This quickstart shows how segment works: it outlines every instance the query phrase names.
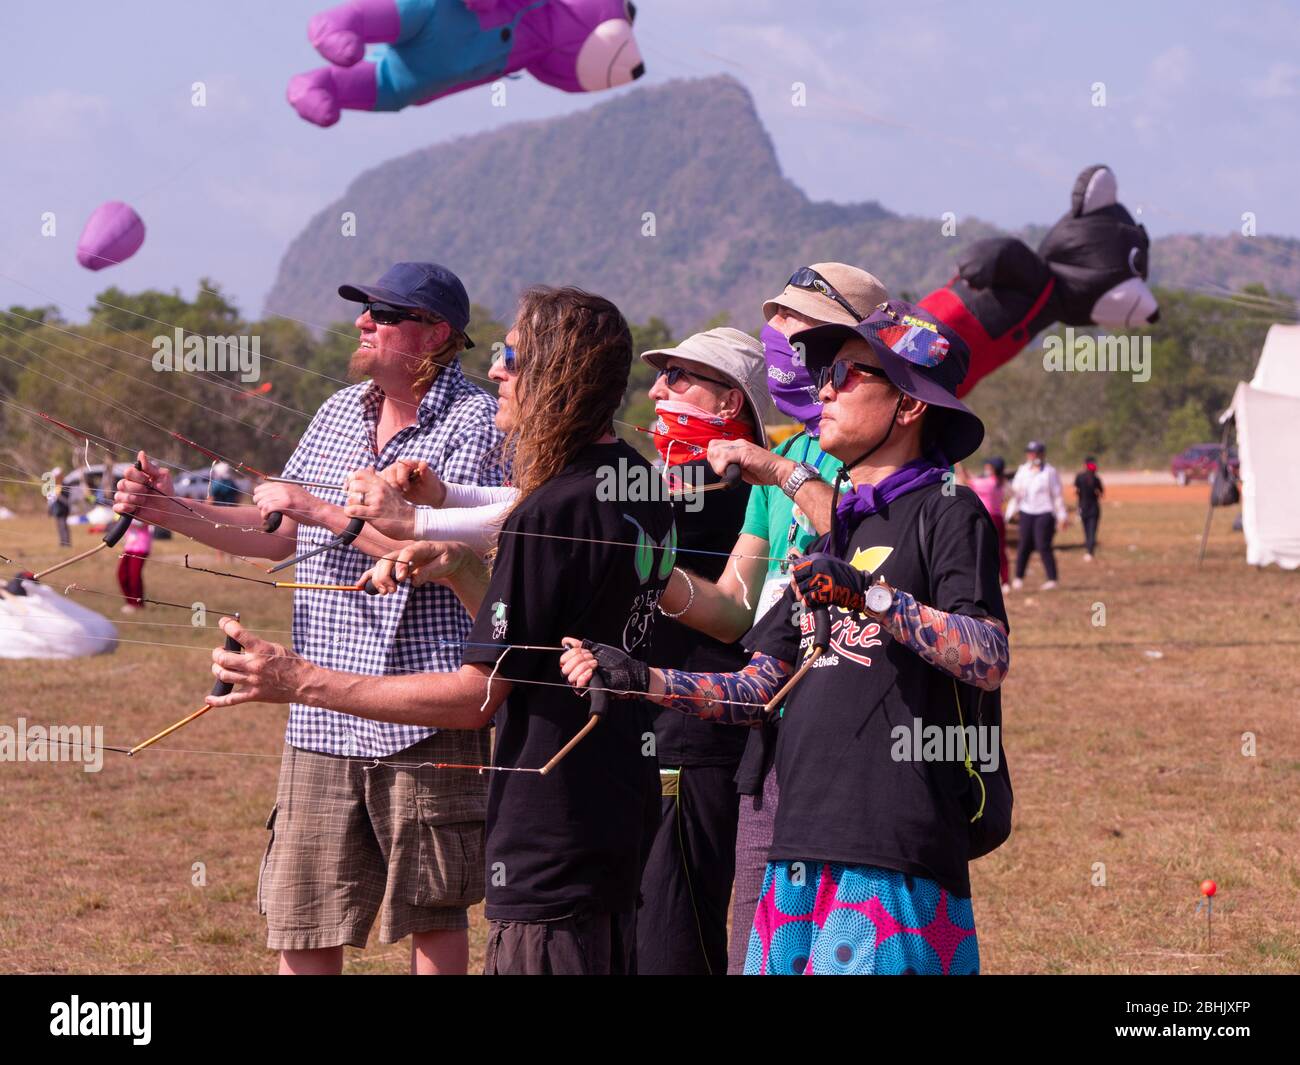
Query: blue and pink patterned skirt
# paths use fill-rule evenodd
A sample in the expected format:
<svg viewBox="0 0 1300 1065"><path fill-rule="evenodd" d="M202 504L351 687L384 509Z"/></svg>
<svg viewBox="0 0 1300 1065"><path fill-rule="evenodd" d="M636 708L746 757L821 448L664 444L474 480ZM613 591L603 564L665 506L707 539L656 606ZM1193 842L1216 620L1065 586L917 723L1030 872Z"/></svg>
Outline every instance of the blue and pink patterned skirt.
<svg viewBox="0 0 1300 1065"><path fill-rule="evenodd" d="M955 897L932 880L874 866L784 861L769 862L750 937L744 972L748 975L916 974L921 975L977 974L980 966L971 899Z"/></svg>

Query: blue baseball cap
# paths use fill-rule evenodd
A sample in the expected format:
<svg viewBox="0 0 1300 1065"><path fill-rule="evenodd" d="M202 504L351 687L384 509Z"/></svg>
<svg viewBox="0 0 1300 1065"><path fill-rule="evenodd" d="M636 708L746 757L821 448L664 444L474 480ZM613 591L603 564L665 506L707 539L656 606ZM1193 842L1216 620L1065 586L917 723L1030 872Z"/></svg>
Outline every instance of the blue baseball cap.
<svg viewBox="0 0 1300 1065"><path fill-rule="evenodd" d="M429 312L442 318L464 335L469 321L469 299L463 283L452 271L436 263L422 262L401 262L390 267L374 286L340 285L338 292L343 299L354 302L383 302L399 308ZM473 343L466 334L466 347L472 347Z"/></svg>

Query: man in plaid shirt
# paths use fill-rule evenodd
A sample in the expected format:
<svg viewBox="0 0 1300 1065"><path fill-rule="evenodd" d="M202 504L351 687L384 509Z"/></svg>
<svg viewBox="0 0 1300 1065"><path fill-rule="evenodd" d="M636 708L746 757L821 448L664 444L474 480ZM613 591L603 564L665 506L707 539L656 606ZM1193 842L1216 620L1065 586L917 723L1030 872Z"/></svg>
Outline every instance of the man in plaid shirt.
<svg viewBox="0 0 1300 1065"><path fill-rule="evenodd" d="M362 947L381 907L380 940L387 943L412 935L412 973L465 973L468 963L467 908L483 899L486 778L475 773L433 770L429 762L483 764L490 756L487 731L438 730L389 724L294 703L291 708L276 804L266 824L271 833L259 878L258 907L268 918L268 946L281 951L281 973L339 973L345 944ZM364 304L350 375L371 380L339 391L321 406L283 472L287 478L342 485L351 471L367 467L381 469L398 458L425 460L443 481L487 485L501 484L495 399L466 380L457 353L473 344L465 335L470 305L463 285L449 270L432 263L398 263L373 286L341 286L340 296ZM376 675L458 670L472 621L448 587L403 585L395 595L373 597L351 592L296 590L293 614L294 650L313 662L337 670ZM143 470L130 472L118 485L118 511L141 509L174 530L231 553L279 559L323 545L348 524L344 491L265 482L255 490L255 507L163 504L144 484L171 496L170 476L141 455ZM353 584L393 543L367 527L353 546L332 548L300 564L295 578L306 583ZM275 533L256 531L257 523L274 511L285 516ZM374 765L375 759L391 759L400 766Z"/></svg>

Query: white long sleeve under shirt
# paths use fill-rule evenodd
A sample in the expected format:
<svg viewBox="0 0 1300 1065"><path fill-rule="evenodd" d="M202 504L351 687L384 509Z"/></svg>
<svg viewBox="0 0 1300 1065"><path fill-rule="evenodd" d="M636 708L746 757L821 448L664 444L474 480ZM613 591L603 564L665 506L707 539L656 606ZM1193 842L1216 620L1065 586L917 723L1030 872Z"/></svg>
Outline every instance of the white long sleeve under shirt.
<svg viewBox="0 0 1300 1065"><path fill-rule="evenodd" d="M519 494L515 488L456 484L446 482L446 497L441 508L421 506L416 508L415 537L421 540L462 542L481 555L495 544L504 515Z"/></svg>

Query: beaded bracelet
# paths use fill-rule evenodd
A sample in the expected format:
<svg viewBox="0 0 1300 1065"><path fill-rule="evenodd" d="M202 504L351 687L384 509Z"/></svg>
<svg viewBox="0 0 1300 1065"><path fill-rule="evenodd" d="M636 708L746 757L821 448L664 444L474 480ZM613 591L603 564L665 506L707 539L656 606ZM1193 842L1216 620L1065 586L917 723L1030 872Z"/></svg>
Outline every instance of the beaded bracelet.
<svg viewBox="0 0 1300 1065"><path fill-rule="evenodd" d="M674 619L682 617L690 608L693 603L695 596L695 587L689 575L683 570L674 566L673 571L681 574L687 583L689 592L688 601L681 611L676 613L672 613L664 609L661 602L659 606L660 611L664 616Z"/></svg>

